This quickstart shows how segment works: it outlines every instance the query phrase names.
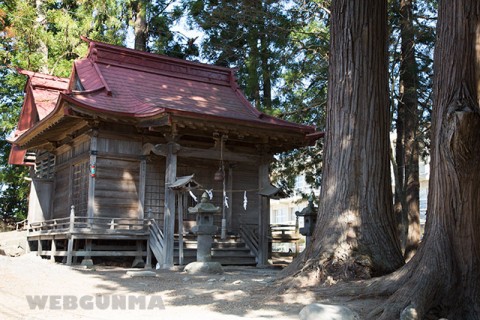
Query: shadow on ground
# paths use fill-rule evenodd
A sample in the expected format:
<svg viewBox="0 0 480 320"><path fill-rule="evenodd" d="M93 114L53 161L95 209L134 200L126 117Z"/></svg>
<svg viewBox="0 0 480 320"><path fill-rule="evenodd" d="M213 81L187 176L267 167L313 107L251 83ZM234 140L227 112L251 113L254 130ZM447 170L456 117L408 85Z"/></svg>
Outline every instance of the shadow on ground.
<svg viewBox="0 0 480 320"><path fill-rule="evenodd" d="M132 277L127 275L126 271L142 271L142 269L128 269L115 267L95 266L89 269L78 267L72 267L77 272L102 279L96 287L105 294L113 294L118 292L141 295L161 295L166 308L170 306L195 306L220 314L251 318L298 319L298 313L305 305L313 301L312 296L307 294L300 296L289 297L285 296L276 296L274 292L276 288L275 277L280 269L245 267L224 267L224 274L218 275L192 275L182 272L183 268L176 268L172 270L155 270L156 276L152 277Z"/></svg>

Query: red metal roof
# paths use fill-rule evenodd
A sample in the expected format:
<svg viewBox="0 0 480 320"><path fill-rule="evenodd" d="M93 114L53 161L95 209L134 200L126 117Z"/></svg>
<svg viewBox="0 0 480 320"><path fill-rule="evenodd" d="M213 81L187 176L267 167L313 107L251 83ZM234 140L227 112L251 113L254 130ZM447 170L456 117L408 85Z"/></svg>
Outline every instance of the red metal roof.
<svg viewBox="0 0 480 320"><path fill-rule="evenodd" d="M37 123L42 120L52 112L55 108L60 92L67 90L69 80L67 79L19 69L19 73L28 76L28 80L24 88L25 96L17 128L13 133L9 140L14 140L27 131ZM9 157L9 164L24 165L24 157L27 152L13 145Z"/></svg>
<svg viewBox="0 0 480 320"><path fill-rule="evenodd" d="M215 66L143 52L84 39L89 43L89 51L86 57L75 62L70 80L26 71L20 72L29 76L26 88L26 96L17 132L9 141L23 145L28 141L46 130L55 123L69 116L68 108L72 108L81 113L108 115L110 119L117 117L136 119L154 119L166 114L199 118L208 118L213 121L230 122L241 125L272 129L278 131L288 131L305 136L314 132L314 127L297 124L263 114L251 105L240 90L234 76L234 69Z"/></svg>
<svg viewBox="0 0 480 320"><path fill-rule="evenodd" d="M150 117L164 113L182 113L222 118L251 123L257 125L271 125L313 132L315 128L284 121L261 113L250 104L240 91L234 77L234 70L230 69L177 59L155 54L147 53L89 40L89 53L87 57L75 62L75 71L84 91L76 91L64 96L66 100L82 108L97 112L139 118Z"/></svg>

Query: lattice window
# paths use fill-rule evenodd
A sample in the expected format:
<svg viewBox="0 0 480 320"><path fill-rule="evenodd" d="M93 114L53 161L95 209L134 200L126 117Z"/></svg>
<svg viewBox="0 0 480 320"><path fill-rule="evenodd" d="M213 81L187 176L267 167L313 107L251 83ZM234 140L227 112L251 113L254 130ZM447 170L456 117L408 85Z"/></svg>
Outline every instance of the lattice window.
<svg viewBox="0 0 480 320"><path fill-rule="evenodd" d="M47 179L51 179L54 177L55 167L55 157L53 154L49 153L44 153L36 156L35 167L35 176L36 178Z"/></svg>

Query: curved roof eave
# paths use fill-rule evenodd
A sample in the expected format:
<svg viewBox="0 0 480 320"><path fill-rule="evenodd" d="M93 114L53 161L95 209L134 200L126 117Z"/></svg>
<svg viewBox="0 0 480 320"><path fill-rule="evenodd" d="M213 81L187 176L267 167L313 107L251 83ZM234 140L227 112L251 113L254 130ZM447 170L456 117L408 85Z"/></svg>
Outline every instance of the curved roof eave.
<svg viewBox="0 0 480 320"><path fill-rule="evenodd" d="M296 132L304 134L310 134L315 132L315 128L312 126L301 125L275 118L269 116L259 112L259 121L251 121L219 116L215 115L201 114L193 112L184 111L173 109L166 107L158 107L158 109L152 112L139 114L134 113L106 111L78 100L71 96L62 94L61 98L77 107L76 110L81 112L83 108L88 113L95 112L121 118L133 118L140 122L143 120L149 120L154 119L160 115L169 114L181 117L195 118L215 121L233 123L243 126L270 129L279 129ZM278 123L271 123L266 121L262 121L262 119L269 119Z"/></svg>
<svg viewBox="0 0 480 320"><path fill-rule="evenodd" d="M9 142L18 146L24 145L43 132L53 125L60 121L64 116L65 118L65 113L63 109L63 101L59 98L55 107L53 111L40 121L34 124L32 127L25 131L14 139L9 141Z"/></svg>

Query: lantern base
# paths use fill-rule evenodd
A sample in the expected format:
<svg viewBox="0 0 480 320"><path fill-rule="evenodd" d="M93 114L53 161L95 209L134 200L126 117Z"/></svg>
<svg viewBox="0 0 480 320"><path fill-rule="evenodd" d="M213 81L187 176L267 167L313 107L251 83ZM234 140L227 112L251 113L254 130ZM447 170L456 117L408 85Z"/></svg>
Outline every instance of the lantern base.
<svg viewBox="0 0 480 320"><path fill-rule="evenodd" d="M216 262L208 261L210 262L195 262L189 263L186 267L185 265L184 271L185 271L190 274L221 274L224 272L222 267L220 263Z"/></svg>

